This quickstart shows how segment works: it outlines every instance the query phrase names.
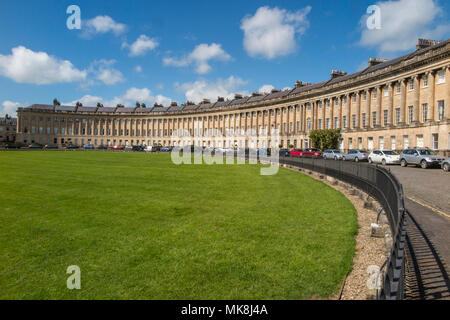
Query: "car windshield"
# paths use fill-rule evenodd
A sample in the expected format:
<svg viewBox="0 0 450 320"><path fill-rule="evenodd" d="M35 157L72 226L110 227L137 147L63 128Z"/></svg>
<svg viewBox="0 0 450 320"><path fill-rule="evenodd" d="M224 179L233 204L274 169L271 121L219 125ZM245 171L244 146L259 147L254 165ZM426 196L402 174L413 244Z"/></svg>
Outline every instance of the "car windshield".
<svg viewBox="0 0 450 320"><path fill-rule="evenodd" d="M423 150L418 150L419 154L422 155L435 155L435 153L429 150L425 150L427 149Z"/></svg>
<svg viewBox="0 0 450 320"><path fill-rule="evenodd" d="M383 153L387 155L398 155L398 153L394 152L396 151L384 150Z"/></svg>
<svg viewBox="0 0 450 320"><path fill-rule="evenodd" d="M367 151L363 150L357 150L361 153L367 153Z"/></svg>
<svg viewBox="0 0 450 320"><path fill-rule="evenodd" d="M341 153L340 150L333 150L334 153Z"/></svg>

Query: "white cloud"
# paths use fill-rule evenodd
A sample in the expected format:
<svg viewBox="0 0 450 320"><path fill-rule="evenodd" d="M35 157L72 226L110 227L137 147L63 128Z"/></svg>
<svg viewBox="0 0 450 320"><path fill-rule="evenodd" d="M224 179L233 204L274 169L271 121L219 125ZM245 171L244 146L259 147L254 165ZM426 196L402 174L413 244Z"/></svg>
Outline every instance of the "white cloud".
<svg viewBox="0 0 450 320"><path fill-rule="evenodd" d="M227 61L231 59L231 56L222 49L220 44L213 43L209 45L207 44L201 44L196 46L192 52L188 55L179 59L175 58L167 57L163 59L163 63L167 66L184 67L188 66L192 64L195 66L195 72L199 74L204 74L208 73L212 69L209 63L211 60L222 61Z"/></svg>
<svg viewBox="0 0 450 320"><path fill-rule="evenodd" d="M279 56L285 56L295 51L297 46L296 39L299 35L303 35L309 25L307 16L311 9L310 5L296 12L291 12L284 9L272 8L265 6L259 8L253 16L247 16L242 19L241 28L244 32L244 37L243 44L246 51L251 57L262 57L268 59L272 59Z"/></svg>
<svg viewBox="0 0 450 320"><path fill-rule="evenodd" d="M94 74L95 79L107 85L113 85L117 83L125 81L123 74L118 70L111 67L117 62L114 59L110 60L100 59L102 60L97 60L92 63L89 69L89 72ZM94 84L94 82L90 80L89 84Z"/></svg>
<svg viewBox="0 0 450 320"><path fill-rule="evenodd" d="M275 87L269 84L266 84L264 85L260 88L259 88L258 92L263 93L270 93L272 89L276 88Z"/></svg>
<svg viewBox="0 0 450 320"><path fill-rule="evenodd" d="M233 98L235 93L239 93L244 95L248 95L248 92L240 89L241 87L247 83L247 82L237 77L231 76L226 79L219 79L215 82L212 83L205 80L198 80L194 82L189 82L181 84L175 84L176 89L179 91L184 92L186 99L197 103L201 102L203 98L207 98L213 101L219 97L229 98Z"/></svg>
<svg viewBox="0 0 450 320"><path fill-rule="evenodd" d="M119 23L115 21L111 17L104 15L106 16L98 16L92 19L87 20L82 23L82 36L86 37L90 37L96 34L101 34L112 33L117 36L122 34L126 31L127 27L125 24Z"/></svg>
<svg viewBox="0 0 450 320"><path fill-rule="evenodd" d="M114 107L118 104L122 104L129 107L134 107L136 102L137 101L141 103L146 103L149 108L156 102L163 105L168 106L172 100L169 98L162 95L153 95L151 91L147 88L137 88L133 87L128 89L123 95L117 96L110 100L108 100L98 96L86 95L78 99L71 102L63 103L65 105L75 105L78 101L87 106L96 106L98 102L102 103L106 107Z"/></svg>
<svg viewBox="0 0 450 320"><path fill-rule="evenodd" d="M134 68L135 72L140 73L142 72L142 67L139 65Z"/></svg>
<svg viewBox="0 0 450 320"><path fill-rule="evenodd" d="M438 16L442 14L442 9L438 6L437 1L429 0L401 0L397 1L392 1L378 2L381 12L381 29L368 30L366 23L368 15L364 15L361 19L360 23L363 28L359 44L366 47L374 47L378 49L380 53L384 53L411 50L415 47L418 38L423 38L440 39L450 33L450 24L439 25L433 28L432 26Z"/></svg>
<svg viewBox="0 0 450 320"><path fill-rule="evenodd" d="M122 48L127 47L129 47L130 53L129 51L129 56L133 57L146 55L145 54L149 51L154 50L159 44L157 40L153 38L149 38L148 36L144 35L140 35L136 41L130 45L128 45L125 41L122 45Z"/></svg>
<svg viewBox="0 0 450 320"><path fill-rule="evenodd" d="M0 74L13 80L19 83L28 83L41 85L46 84L76 82L85 80L88 71L75 68L71 62L67 60L62 60L49 55L45 52L35 52L22 46L19 46L12 49L12 55L0 55Z"/></svg>
<svg viewBox="0 0 450 320"><path fill-rule="evenodd" d="M0 111L0 116L4 117L7 113L10 116L15 117L17 116L16 112L19 107L24 107L24 105L20 103L16 102L12 102L12 101L7 100L2 103L2 108Z"/></svg>

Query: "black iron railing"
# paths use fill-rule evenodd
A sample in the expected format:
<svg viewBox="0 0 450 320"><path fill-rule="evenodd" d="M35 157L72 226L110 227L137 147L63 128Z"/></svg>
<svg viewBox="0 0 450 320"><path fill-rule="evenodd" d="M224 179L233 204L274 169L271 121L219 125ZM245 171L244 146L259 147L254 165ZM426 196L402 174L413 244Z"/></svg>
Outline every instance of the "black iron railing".
<svg viewBox="0 0 450 320"><path fill-rule="evenodd" d="M355 186L377 200L382 206L386 214L392 234L393 242L389 257L381 269L383 273L383 283L382 287L377 294L377 298L383 300L403 299L405 289L404 264L406 235L405 214L403 192L402 186L395 177L389 170L382 167L345 161L339 161L320 159L285 157L280 157L280 163L321 173L332 177Z"/></svg>

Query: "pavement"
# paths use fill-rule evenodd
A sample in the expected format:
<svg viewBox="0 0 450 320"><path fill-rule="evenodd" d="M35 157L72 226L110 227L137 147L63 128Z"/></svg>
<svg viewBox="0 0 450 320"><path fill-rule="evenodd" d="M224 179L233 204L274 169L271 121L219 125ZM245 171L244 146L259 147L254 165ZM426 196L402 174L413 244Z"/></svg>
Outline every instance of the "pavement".
<svg viewBox="0 0 450 320"><path fill-rule="evenodd" d="M405 207L421 227L435 247L441 259L444 263L447 271L450 275L450 173L444 171L440 169L424 169L413 167L387 166L398 179L403 187L405 199Z"/></svg>

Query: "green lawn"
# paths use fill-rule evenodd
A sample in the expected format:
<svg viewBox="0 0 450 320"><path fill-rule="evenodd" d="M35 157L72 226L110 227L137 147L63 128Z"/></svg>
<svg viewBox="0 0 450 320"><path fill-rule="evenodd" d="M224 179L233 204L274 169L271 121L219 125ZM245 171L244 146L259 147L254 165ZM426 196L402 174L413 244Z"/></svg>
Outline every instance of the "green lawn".
<svg viewBox="0 0 450 320"><path fill-rule="evenodd" d="M351 203L339 192L305 175L282 169L275 176L260 176L258 165L174 165L166 154L100 152L4 151L0 153L0 299L308 299L312 297L328 298L336 294L345 275L351 268L357 230L356 212ZM81 269L81 290L67 290L66 284L68 265L78 265Z"/></svg>

